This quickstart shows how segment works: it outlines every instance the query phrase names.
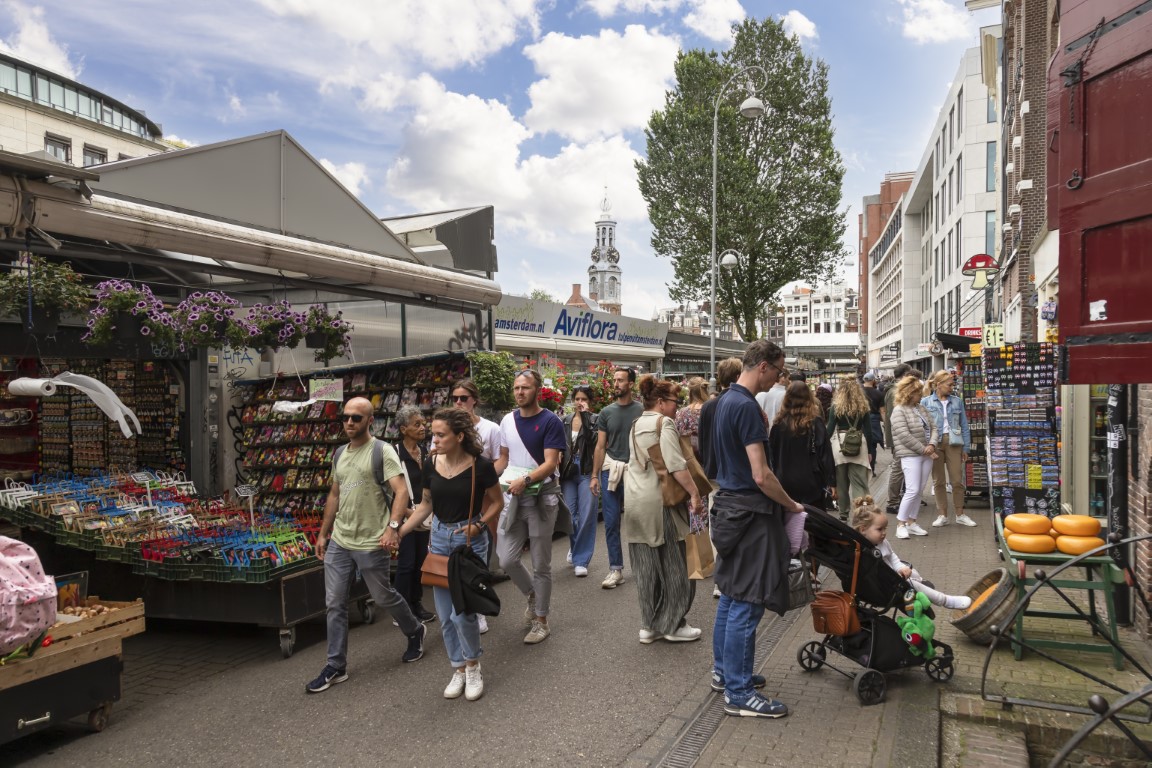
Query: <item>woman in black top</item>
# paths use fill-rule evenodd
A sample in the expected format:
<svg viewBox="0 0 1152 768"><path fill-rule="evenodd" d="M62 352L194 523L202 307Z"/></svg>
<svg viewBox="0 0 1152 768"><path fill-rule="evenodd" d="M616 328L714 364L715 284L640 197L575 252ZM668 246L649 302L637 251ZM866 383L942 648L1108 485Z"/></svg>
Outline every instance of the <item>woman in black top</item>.
<svg viewBox="0 0 1152 768"><path fill-rule="evenodd" d="M561 485L565 502L572 514L573 526L568 562L574 566L576 576L585 578L588 574L588 566L594 551L597 527L596 508L590 488L594 449L597 441L596 416L591 410L592 389L584 384L574 388L572 397L575 410L564 418L567 447L561 471Z"/></svg>
<svg viewBox="0 0 1152 768"><path fill-rule="evenodd" d="M802 503L824 509L826 494L836 497L835 464L826 426L821 417L821 408L805 382L792 382L787 389L769 436L769 459L771 468L790 497Z"/></svg>
<svg viewBox="0 0 1152 768"><path fill-rule="evenodd" d="M428 529L419 527L401 541L397 556L397 566L394 586L398 593L406 600L417 619L426 624L437 617L422 605L423 589L420 580L420 572L428 550L430 534ZM396 414L396 424L401 436L394 446L408 475L411 504L413 508L420 502L423 489L421 481L421 471L427 456L425 421L421 410L414 406L404 406Z"/></svg>
<svg viewBox="0 0 1152 768"><path fill-rule="evenodd" d="M423 496L419 505L399 530L403 540L432 514L431 552L448 556L457 546L468 543L480 558L486 562L490 540L487 525L500 514L504 503L494 465L481 455L483 448L468 412L459 408L446 408L436 412L430 424L436 455L426 461L422 473ZM454 611L450 590L434 586L433 593L447 653L455 672L444 692L445 698L457 698L463 693L468 700L477 700L483 693L483 680L478 659L481 653L479 626L475 614L459 614Z"/></svg>

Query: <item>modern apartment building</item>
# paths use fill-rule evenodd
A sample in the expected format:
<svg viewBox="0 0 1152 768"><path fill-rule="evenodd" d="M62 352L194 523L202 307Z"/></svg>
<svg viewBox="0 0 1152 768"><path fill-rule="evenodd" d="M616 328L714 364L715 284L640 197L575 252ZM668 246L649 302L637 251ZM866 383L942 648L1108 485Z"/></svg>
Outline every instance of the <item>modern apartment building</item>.
<svg viewBox="0 0 1152 768"><path fill-rule="evenodd" d="M936 333L960 334L963 328L981 327L985 320L985 291L970 291L971 279L962 275L963 263L978 253L994 254L998 235L998 112L983 81L981 47L974 47L965 52L930 135L922 159L897 210L893 211L868 255L869 278L868 365L873 368L894 367L899 360L928 366L922 346L930 342ZM981 34L999 36L999 26L982 29Z"/></svg>
<svg viewBox="0 0 1152 768"><path fill-rule="evenodd" d="M0 52L0 149L21 154L44 151L60 162L78 166L88 166L154 154L172 149L162 138L162 128L142 113L111 97L50 71Z"/></svg>
<svg viewBox="0 0 1152 768"><path fill-rule="evenodd" d="M865 196L862 202L862 213L858 214L858 269L859 323L862 340L866 342L869 331L868 318L868 307L870 270L868 264L868 254L879 239L886 224L899 203L901 197L907 190L915 175L911 172L886 173L878 194Z"/></svg>

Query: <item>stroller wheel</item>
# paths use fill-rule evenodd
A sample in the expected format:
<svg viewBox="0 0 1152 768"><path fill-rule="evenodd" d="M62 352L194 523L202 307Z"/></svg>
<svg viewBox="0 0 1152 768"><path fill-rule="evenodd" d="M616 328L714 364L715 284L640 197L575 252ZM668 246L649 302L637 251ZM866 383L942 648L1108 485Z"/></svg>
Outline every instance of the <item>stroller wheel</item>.
<svg viewBox="0 0 1152 768"><path fill-rule="evenodd" d="M856 675L853 681L853 691L862 704L869 705L877 704L883 701L886 690L886 682L882 673L872 669L866 669Z"/></svg>
<svg viewBox="0 0 1152 768"><path fill-rule="evenodd" d="M807 643L798 651L797 656L798 661L803 670L810 672L818 670L824 665L826 657L826 650L820 642L812 641Z"/></svg>
<svg viewBox="0 0 1152 768"><path fill-rule="evenodd" d="M930 660L925 663L925 670L929 677L938 682L945 682L951 679L954 673L954 669L951 658L943 658L939 656Z"/></svg>

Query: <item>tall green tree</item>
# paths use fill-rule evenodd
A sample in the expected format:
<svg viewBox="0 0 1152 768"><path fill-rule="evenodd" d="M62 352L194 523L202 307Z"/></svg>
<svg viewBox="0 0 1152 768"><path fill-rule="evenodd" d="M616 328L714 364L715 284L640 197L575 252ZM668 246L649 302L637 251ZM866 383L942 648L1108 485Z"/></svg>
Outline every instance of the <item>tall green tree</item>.
<svg viewBox="0 0 1152 768"><path fill-rule="evenodd" d="M738 79L720 98L717 155L717 253L736 248L744 257L734 269L720 272L717 289L721 315L731 315L745 340L758 338L765 305L774 304L783 285L798 280L816 282L831 277L846 258L841 240L845 230L845 213L839 211L844 167L834 144L826 62L805 55L797 39L786 34L781 22L770 19L748 19L734 27L734 44L723 55L696 49L680 53L675 66L677 87L667 94L664 108L652 114L647 129L647 158L637 162L640 189L646 201L654 231L652 242L656 254L673 259L675 278L669 293L675 301L701 301L709 296L710 278L713 109L722 87L733 75L748 65L761 65L769 76L757 94L767 109L758 119L746 119L737 111L746 94Z"/></svg>

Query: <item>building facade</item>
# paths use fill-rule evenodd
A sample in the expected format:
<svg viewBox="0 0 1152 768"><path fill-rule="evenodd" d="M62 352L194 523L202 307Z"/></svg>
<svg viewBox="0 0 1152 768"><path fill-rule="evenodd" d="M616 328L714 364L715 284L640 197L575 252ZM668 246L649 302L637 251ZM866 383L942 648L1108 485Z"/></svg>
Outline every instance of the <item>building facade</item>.
<svg viewBox="0 0 1152 768"><path fill-rule="evenodd" d="M863 342L867 343L869 330L868 321L869 284L870 272L868 264L868 255L880 237L886 224L910 185L914 175L912 172L886 173L878 194L866 196L862 202L862 213L858 214L858 281L857 292L859 299L859 311L855 314Z"/></svg>
<svg viewBox="0 0 1152 768"><path fill-rule="evenodd" d="M162 128L145 115L104 94L50 71L0 52L0 149L21 154L43 151L59 162L77 166L88 166L159 153L173 148L162 140Z"/></svg>

